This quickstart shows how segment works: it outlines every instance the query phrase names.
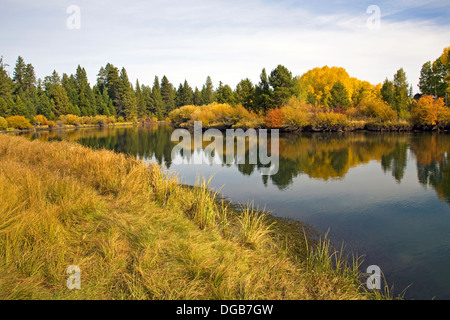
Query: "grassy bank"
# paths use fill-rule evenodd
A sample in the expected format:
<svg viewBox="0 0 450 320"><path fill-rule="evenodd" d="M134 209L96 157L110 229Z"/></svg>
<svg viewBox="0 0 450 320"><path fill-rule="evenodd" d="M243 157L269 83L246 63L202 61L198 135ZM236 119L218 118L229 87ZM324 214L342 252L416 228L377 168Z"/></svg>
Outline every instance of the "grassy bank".
<svg viewBox="0 0 450 320"><path fill-rule="evenodd" d="M0 299L371 299L386 298L378 291L366 291L365 279L358 270L359 260L347 260L331 247L328 241L314 242L306 241L296 225L253 210L249 205L237 211L227 203L216 200L219 195L209 192L207 183L203 181L194 189L178 184L177 178L161 172L158 166L145 164L132 158L106 150L97 151L69 142L44 142L0 134ZM72 264L81 268L81 290L70 290L66 288L67 268Z"/></svg>

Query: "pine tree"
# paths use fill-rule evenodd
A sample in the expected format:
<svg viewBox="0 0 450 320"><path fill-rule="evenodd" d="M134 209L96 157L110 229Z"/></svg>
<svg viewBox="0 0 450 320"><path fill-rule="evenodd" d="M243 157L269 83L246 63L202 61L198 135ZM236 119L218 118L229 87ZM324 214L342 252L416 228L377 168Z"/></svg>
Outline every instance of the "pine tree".
<svg viewBox="0 0 450 320"><path fill-rule="evenodd" d="M293 95L294 83L293 79L292 74L287 68L279 64L271 73L269 77L269 83L273 90L272 96L272 100L275 107L280 107Z"/></svg>
<svg viewBox="0 0 450 320"><path fill-rule="evenodd" d="M254 108L255 112L261 112L265 113L271 108L273 107L272 92L267 76L265 68L263 68L260 77L260 81L255 89Z"/></svg>
<svg viewBox="0 0 450 320"><path fill-rule="evenodd" d="M153 102L152 95L152 90L150 86L142 85L141 87L142 91L142 95L145 108L145 116L150 116L152 113Z"/></svg>
<svg viewBox="0 0 450 320"><path fill-rule="evenodd" d="M97 87L99 88L100 92L103 92L104 88L106 88L107 84L108 72L105 68L101 67L98 74L97 75Z"/></svg>
<svg viewBox="0 0 450 320"><path fill-rule="evenodd" d="M103 94L102 93L97 85L94 85L93 89L92 90L95 97L95 103L97 107L97 114L108 116L110 116L110 112L108 104L108 100L104 100Z"/></svg>
<svg viewBox="0 0 450 320"><path fill-rule="evenodd" d="M36 78L34 68L31 64L27 64L24 70L23 79L23 91L27 93L27 95L33 95L36 89Z"/></svg>
<svg viewBox="0 0 450 320"><path fill-rule="evenodd" d="M138 80L136 80L136 86L135 86L137 110L137 114L138 118L142 118L146 116L147 114L146 105L144 99L143 93L142 92L141 87Z"/></svg>
<svg viewBox="0 0 450 320"><path fill-rule="evenodd" d="M3 57L0 57L0 116L4 117L9 115L9 110L8 103L12 98L14 83L7 73L6 68L7 65L3 62Z"/></svg>
<svg viewBox="0 0 450 320"><path fill-rule="evenodd" d="M71 104L79 109L79 95L77 86L77 82L74 76L70 74L70 78L67 74L64 73L62 77L62 85L66 91L68 97Z"/></svg>
<svg viewBox="0 0 450 320"><path fill-rule="evenodd" d="M105 67L106 77L106 82L105 84L108 95L111 100L113 104L114 110L114 114L120 116L121 109L119 93L119 88L120 84L119 73L118 69L108 62Z"/></svg>
<svg viewBox="0 0 450 320"><path fill-rule="evenodd" d="M394 76L394 102L395 100L394 108L398 113L400 118L404 118L407 116L408 108L408 84L406 78L406 74L401 67Z"/></svg>
<svg viewBox="0 0 450 320"><path fill-rule="evenodd" d="M53 90L51 95L52 111L56 117L67 114L71 111L72 111L73 106L70 102L66 92L62 86L61 84L56 84Z"/></svg>
<svg viewBox="0 0 450 320"><path fill-rule="evenodd" d="M0 117L6 118L6 117L10 116L10 113L8 105L7 100L0 96Z"/></svg>
<svg viewBox="0 0 450 320"><path fill-rule="evenodd" d="M163 115L164 117L175 108L175 99L173 87L171 83L168 80L166 76L163 76L162 80L161 81L161 86L160 91L161 89L161 95L164 105L164 113Z"/></svg>
<svg viewBox="0 0 450 320"><path fill-rule="evenodd" d="M189 85L187 81L188 80L185 80L183 86L183 105L190 105L194 104L194 92L192 88Z"/></svg>
<svg viewBox="0 0 450 320"><path fill-rule="evenodd" d="M210 76L207 76L206 82L205 83L202 88L201 93L201 103L202 105L206 105L212 103L214 100L214 90L212 81Z"/></svg>
<svg viewBox="0 0 450 320"><path fill-rule="evenodd" d="M13 77L13 79L12 79L15 84L14 93L17 94L21 91L23 91L26 65L24 59L20 56L18 56L14 70Z"/></svg>
<svg viewBox="0 0 450 320"><path fill-rule="evenodd" d="M82 116L95 116L97 113L97 108L96 104L95 97L88 81L86 70L79 65L78 66L76 72L75 77L79 99L79 103L78 106L80 110Z"/></svg>
<svg viewBox="0 0 450 320"><path fill-rule="evenodd" d="M435 93L433 82L433 73L431 65L431 61L426 61L428 62L424 63L421 69L420 74L418 86L422 94L427 95L431 95Z"/></svg>
<svg viewBox="0 0 450 320"><path fill-rule="evenodd" d="M242 80L237 84L234 94L236 103L240 104L245 108L249 110L253 108L254 104L253 101L255 93L255 89L250 79L247 78Z"/></svg>
<svg viewBox="0 0 450 320"><path fill-rule="evenodd" d="M38 81L37 92L37 111L36 113L44 116L49 120L55 120L55 117L56 118L51 109L50 99L49 98L42 88L42 84L41 80Z"/></svg>
<svg viewBox="0 0 450 320"><path fill-rule="evenodd" d="M330 92L330 106L334 108L339 107L347 109L350 105L350 101L348 92L342 82L338 81L333 85L333 86Z"/></svg>
<svg viewBox="0 0 450 320"><path fill-rule="evenodd" d="M229 85L224 85L220 80L218 88L216 90L215 97L215 101L219 103L227 103L233 105L235 104L234 99L233 91Z"/></svg>
<svg viewBox="0 0 450 320"><path fill-rule="evenodd" d="M165 112L164 107L164 103L162 99L160 86L159 79L156 75L155 77L154 84L153 84L151 97L152 99L151 113L155 115L160 120L164 119L164 114Z"/></svg>
<svg viewBox="0 0 450 320"><path fill-rule="evenodd" d="M175 104L176 108L183 106L183 100L184 92L183 85L180 83L177 90L175 97Z"/></svg>
<svg viewBox="0 0 450 320"><path fill-rule="evenodd" d="M194 104L194 92L185 79L184 84L180 84L176 93L176 100L175 98L176 103L176 107L182 107L180 106L190 105Z"/></svg>
<svg viewBox="0 0 450 320"><path fill-rule="evenodd" d="M202 98L201 91L196 87L194 91L193 98L193 104L197 106L203 105L202 104Z"/></svg>
<svg viewBox="0 0 450 320"><path fill-rule="evenodd" d="M10 107L10 115L13 116L21 116L28 117L28 113L26 108L22 100L19 95L16 95L14 104Z"/></svg>
<svg viewBox="0 0 450 320"><path fill-rule="evenodd" d="M121 112L118 112L119 115L123 115L127 120L133 120L137 118L137 110L136 95L130 82L126 71L124 67L121 70L119 78L120 81L119 86L119 97L121 108Z"/></svg>

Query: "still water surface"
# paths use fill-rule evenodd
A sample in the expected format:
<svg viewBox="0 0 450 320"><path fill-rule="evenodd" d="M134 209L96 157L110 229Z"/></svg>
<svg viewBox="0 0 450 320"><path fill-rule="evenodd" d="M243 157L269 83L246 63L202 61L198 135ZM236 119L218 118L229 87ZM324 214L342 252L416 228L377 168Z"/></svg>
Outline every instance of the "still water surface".
<svg viewBox="0 0 450 320"><path fill-rule="evenodd" d="M211 187L220 188L222 194L238 204L252 202L259 208L264 208L278 216L294 218L308 224L321 233L328 233L329 238L339 247L343 242L345 249L364 257L363 269L370 265L378 265L383 272L389 285L394 285L394 293L398 294L410 285L405 294L405 299L450 299L450 135L425 133L319 133L288 134L280 136L279 172L272 176L262 176L259 171L260 165L232 165L210 164L194 165L187 162L175 165L170 153L175 143L170 140L172 128L162 125L150 127L108 128L28 134L29 138L48 140L70 140L95 148L104 148L130 154L146 161L155 161L171 171L177 172L184 183L194 184L198 176L213 177ZM202 155L201 147L196 153Z"/></svg>

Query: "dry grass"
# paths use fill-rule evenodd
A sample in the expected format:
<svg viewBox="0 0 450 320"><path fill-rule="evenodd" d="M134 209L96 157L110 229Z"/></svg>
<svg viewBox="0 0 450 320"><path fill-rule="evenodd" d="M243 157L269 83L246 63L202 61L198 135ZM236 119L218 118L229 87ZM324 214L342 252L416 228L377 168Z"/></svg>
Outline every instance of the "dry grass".
<svg viewBox="0 0 450 320"><path fill-rule="evenodd" d="M247 206L238 213L224 202L216 201L216 194L208 192L208 184L204 180L195 188L188 188L178 185L176 177L170 177L157 166L148 165L124 155L105 150L95 151L74 143L30 141L20 137L0 135L0 299L362 299L376 297L361 289L355 269L350 272L340 263L337 269L330 265L323 269L306 261L321 260L310 250L308 259L293 255L287 248L288 244L280 237L275 237L271 220ZM81 290L68 290L66 268L75 264L81 268Z"/></svg>

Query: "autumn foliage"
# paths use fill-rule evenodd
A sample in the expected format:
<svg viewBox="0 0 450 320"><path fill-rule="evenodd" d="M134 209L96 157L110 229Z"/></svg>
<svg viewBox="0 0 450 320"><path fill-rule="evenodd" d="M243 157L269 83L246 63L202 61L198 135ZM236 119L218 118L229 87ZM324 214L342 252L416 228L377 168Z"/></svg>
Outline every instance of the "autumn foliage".
<svg viewBox="0 0 450 320"><path fill-rule="evenodd" d="M398 116L396 111L391 108L389 104L380 99L372 99L362 103L359 107L363 115L369 118L373 118L378 119L382 121L392 121L397 120Z"/></svg>
<svg viewBox="0 0 450 320"><path fill-rule="evenodd" d="M48 120L45 116L41 115L36 115L33 119L35 124L40 125L46 125Z"/></svg>
<svg viewBox="0 0 450 320"><path fill-rule="evenodd" d="M428 95L421 97L417 103L411 111L411 119L414 124L421 127L446 126L450 123L450 113L449 109L445 105L443 99L441 98L435 100L433 97Z"/></svg>
<svg viewBox="0 0 450 320"><path fill-rule="evenodd" d="M283 114L283 112L281 108L275 108L277 109L272 109L268 111L266 116L265 119L265 123L267 127L272 128L279 128L284 126L285 122L285 118Z"/></svg>
<svg viewBox="0 0 450 320"><path fill-rule="evenodd" d="M224 125L231 126L242 122L251 120L256 118L256 115L252 112L246 109L241 105L232 106L232 105L225 103L218 103L214 102L210 104L199 106L187 105L174 110L169 114L170 120L177 124L190 124L195 121L201 121L204 126L217 126Z"/></svg>
<svg viewBox="0 0 450 320"><path fill-rule="evenodd" d="M28 129L32 127L32 126L29 120L22 116L12 116L7 118L6 117L7 124L8 122L8 127L16 129Z"/></svg>
<svg viewBox="0 0 450 320"><path fill-rule="evenodd" d="M4 118L0 116L0 130L6 130L8 127L8 123L5 118Z"/></svg>

